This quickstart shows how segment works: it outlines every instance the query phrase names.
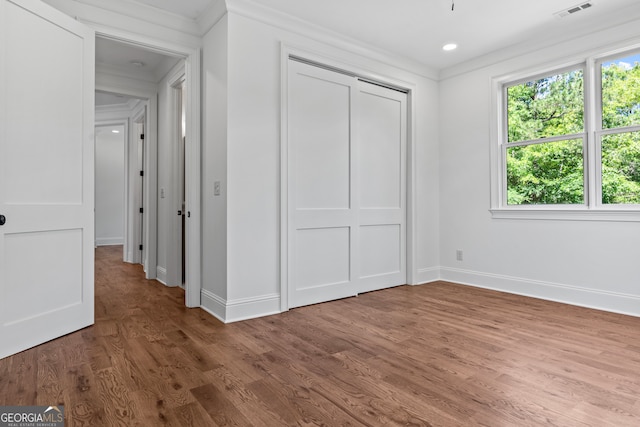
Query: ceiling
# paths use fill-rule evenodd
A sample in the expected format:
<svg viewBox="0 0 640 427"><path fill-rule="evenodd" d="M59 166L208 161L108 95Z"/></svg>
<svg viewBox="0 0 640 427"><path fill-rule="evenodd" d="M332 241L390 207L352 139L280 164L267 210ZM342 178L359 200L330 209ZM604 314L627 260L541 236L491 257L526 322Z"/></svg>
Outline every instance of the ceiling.
<svg viewBox="0 0 640 427"><path fill-rule="evenodd" d="M156 83L179 61L179 58L169 56L152 51L139 47L100 37L96 37L96 68L99 70L107 70L114 73Z"/></svg>
<svg viewBox="0 0 640 427"><path fill-rule="evenodd" d="M244 3L254 3L309 22L387 52L412 59L436 70L442 70L484 55L521 43L533 43L551 44L558 40L583 34L602 28L640 18L640 0L454 0L456 6L452 12L452 0L244 0ZM196 18L216 0L136 0L142 3L192 19ZM589 1L592 7L563 18L557 17L555 13ZM453 52L444 52L441 46L454 41L459 47Z"/></svg>
<svg viewBox="0 0 640 427"><path fill-rule="evenodd" d="M364 44L374 49L418 62L440 72L483 56L513 49L517 45L542 46L640 18L640 0L453 0L399 0L241 0L246 4L254 4L272 9L279 13L310 23L344 37ZM157 83L168 72L178 59L106 39L96 38L96 66ZM194 25L203 12L221 0L126 0L139 3L194 21ZM556 13L587 2L592 3L591 7L561 18ZM458 49L448 52L442 50L443 45L451 42L458 44Z"/></svg>

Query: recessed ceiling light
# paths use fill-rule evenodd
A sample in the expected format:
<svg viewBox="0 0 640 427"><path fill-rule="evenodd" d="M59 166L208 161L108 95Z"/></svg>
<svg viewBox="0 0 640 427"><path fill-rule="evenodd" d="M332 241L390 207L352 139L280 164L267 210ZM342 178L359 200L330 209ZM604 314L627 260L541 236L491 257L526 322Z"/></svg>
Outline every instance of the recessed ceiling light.
<svg viewBox="0 0 640 427"><path fill-rule="evenodd" d="M113 132L112 133L116 134L120 133L120 131L115 129L111 131Z"/></svg>
<svg viewBox="0 0 640 427"><path fill-rule="evenodd" d="M132 60L134 61L130 61L130 65L131 64L136 67L142 67L146 64L144 62L136 60Z"/></svg>
<svg viewBox="0 0 640 427"><path fill-rule="evenodd" d="M449 43L447 44L446 44L441 48L445 51L451 51L456 49L457 48L457 44L453 43Z"/></svg>

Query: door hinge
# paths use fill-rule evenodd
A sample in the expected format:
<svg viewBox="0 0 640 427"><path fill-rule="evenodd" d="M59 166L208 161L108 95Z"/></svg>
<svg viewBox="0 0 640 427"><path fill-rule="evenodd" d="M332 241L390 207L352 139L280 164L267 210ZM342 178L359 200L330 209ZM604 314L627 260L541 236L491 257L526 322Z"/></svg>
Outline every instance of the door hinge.
<svg viewBox="0 0 640 427"><path fill-rule="evenodd" d="M142 251L143 249L143 245L139 245L139 250Z"/></svg>
<svg viewBox="0 0 640 427"><path fill-rule="evenodd" d="M143 140L145 139L145 135L144 134L140 134L140 139Z"/></svg>
<svg viewBox="0 0 640 427"><path fill-rule="evenodd" d="M143 177L144 175L144 171L141 170L140 172L140 176Z"/></svg>
<svg viewBox="0 0 640 427"><path fill-rule="evenodd" d="M143 207L139 208L139 213L143 213L143 208L141 208Z"/></svg>

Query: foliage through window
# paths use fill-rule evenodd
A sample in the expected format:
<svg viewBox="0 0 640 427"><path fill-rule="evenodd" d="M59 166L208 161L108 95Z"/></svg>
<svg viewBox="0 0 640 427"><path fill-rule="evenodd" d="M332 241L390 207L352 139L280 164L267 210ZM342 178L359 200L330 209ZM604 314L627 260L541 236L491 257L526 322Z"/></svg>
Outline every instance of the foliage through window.
<svg viewBox="0 0 640 427"><path fill-rule="evenodd" d="M535 204L584 204L583 151L584 115L584 81L582 68L565 72L507 87L508 142L514 144L506 149L507 169L507 204L512 205Z"/></svg>
<svg viewBox="0 0 640 427"><path fill-rule="evenodd" d="M582 66L563 70L540 77L503 85L503 101L505 117L502 151L505 192L503 201L509 206L528 205L581 205L591 207L610 205L640 205L640 54L626 54L618 57L596 62L596 80L599 90L594 93L585 88L586 69ZM599 115L594 124L589 122L589 117L585 112L585 105L593 105ZM590 181L589 176L598 177Z"/></svg>
<svg viewBox="0 0 640 427"><path fill-rule="evenodd" d="M600 136L601 146L602 170L601 178L602 184L602 204L640 204L640 54L604 62L600 66L601 81L602 131Z"/></svg>

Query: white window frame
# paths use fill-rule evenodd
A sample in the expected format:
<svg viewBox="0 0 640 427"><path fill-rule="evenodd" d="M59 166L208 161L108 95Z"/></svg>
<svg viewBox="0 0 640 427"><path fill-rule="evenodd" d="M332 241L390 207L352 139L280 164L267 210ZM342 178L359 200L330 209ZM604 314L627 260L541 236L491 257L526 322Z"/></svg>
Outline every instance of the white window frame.
<svg viewBox="0 0 640 427"><path fill-rule="evenodd" d="M636 52L637 46L584 58L572 62L557 64L538 69L493 78L491 83L492 99L492 110L490 138L491 200L490 212L493 218L501 219L570 220L603 221L640 221L640 205L622 205L602 204L601 176L600 139L602 135L640 130L640 126L634 126L602 130L601 97L601 78L599 65L603 62ZM526 82L580 68L583 69L584 123L583 133L546 138L535 141L537 143L583 138L585 203L572 205L508 205L506 183L506 148L519 145L528 145L534 141L518 141L509 144L507 134L507 117L506 92L505 88Z"/></svg>

